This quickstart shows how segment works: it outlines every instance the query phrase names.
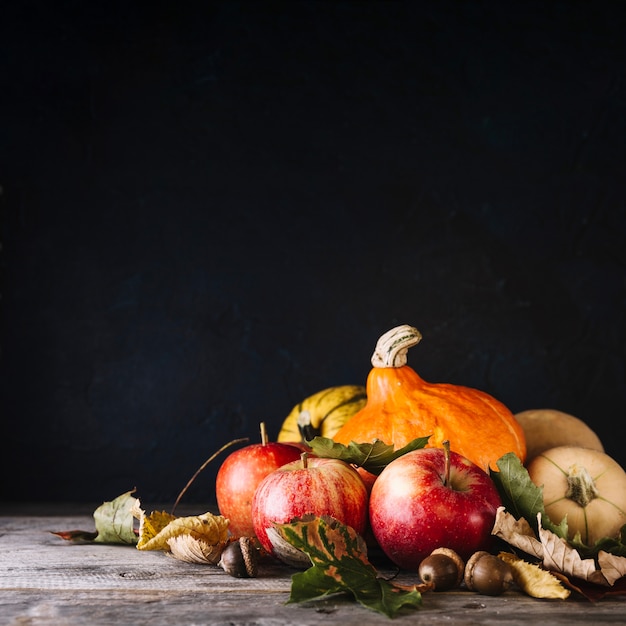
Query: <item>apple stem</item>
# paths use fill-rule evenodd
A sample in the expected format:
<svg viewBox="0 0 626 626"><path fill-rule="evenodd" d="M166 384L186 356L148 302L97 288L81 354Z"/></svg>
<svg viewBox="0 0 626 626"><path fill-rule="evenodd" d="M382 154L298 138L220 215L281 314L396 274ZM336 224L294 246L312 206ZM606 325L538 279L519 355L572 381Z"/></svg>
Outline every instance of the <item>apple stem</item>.
<svg viewBox="0 0 626 626"><path fill-rule="evenodd" d="M250 440L246 437L233 440L224 445L207 459L198 469L180 492L171 510L172 516L181 499L188 489L198 476L206 467L209 463L215 459L218 455L229 447L236 444L247 442Z"/></svg>
<svg viewBox="0 0 626 626"><path fill-rule="evenodd" d="M265 422L261 422L260 424L260 428L261 440L262 445L266 445L268 441L268 439Z"/></svg>
<svg viewBox="0 0 626 626"><path fill-rule="evenodd" d="M309 456L307 452L302 452L300 456L302 463L303 469L307 469L308 463L308 456Z"/></svg>
<svg viewBox="0 0 626 626"><path fill-rule="evenodd" d="M448 485L450 481L450 443L448 439L442 442L444 452L445 466L445 470L444 485Z"/></svg>

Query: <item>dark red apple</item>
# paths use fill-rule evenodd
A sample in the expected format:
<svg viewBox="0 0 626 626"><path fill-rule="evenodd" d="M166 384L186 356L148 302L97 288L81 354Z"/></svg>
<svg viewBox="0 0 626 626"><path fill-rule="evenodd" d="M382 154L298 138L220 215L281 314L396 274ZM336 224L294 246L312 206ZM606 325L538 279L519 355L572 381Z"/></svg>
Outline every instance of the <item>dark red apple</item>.
<svg viewBox="0 0 626 626"><path fill-rule="evenodd" d="M438 448L423 448L408 453L394 460L383 470L374 483L370 494L369 519L372 531L380 547L390 560L401 568L417 571L420 562L435 549L441 547L452 548L465 560L477 550L489 550L493 539L491 534L497 509L501 504L499 494L490 476L468 459L454 452Z"/></svg>
<svg viewBox="0 0 626 626"><path fill-rule="evenodd" d="M285 464L299 459L302 451L300 447L292 444L267 441L264 425L261 425L261 442L243 447L233 452L224 460L217 473L215 486L217 503L220 514L229 519L229 530L234 537L246 536L253 537L254 533L251 514L252 498L259 483L270 473Z"/></svg>
<svg viewBox="0 0 626 626"><path fill-rule="evenodd" d="M255 533L264 549L277 557L267 530L272 528L274 523L288 523L296 518L301 518L307 515L322 516L330 516L353 529L360 534L365 530L368 512L368 490L355 468L343 461L337 459L310 457L305 453L300 460L283 466L265 477L256 490L252 505L252 516Z"/></svg>

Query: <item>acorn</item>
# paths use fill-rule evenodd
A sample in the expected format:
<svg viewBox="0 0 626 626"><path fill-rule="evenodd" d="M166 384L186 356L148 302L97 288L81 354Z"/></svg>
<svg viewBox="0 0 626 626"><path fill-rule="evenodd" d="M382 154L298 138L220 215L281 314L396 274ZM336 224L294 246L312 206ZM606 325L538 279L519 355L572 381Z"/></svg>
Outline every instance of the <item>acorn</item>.
<svg viewBox="0 0 626 626"><path fill-rule="evenodd" d="M429 556L422 560L418 568L418 572L420 579L431 587L433 591L445 591L458 587L463 580L464 572L464 563L460 556L453 550L448 548L436 548Z"/></svg>
<svg viewBox="0 0 626 626"><path fill-rule="evenodd" d="M513 573L510 565L501 559L485 551L478 551L471 556L466 565L464 576L464 583L469 590L478 592L483 595L497 596L502 594L512 586L513 582Z"/></svg>
<svg viewBox="0 0 626 626"><path fill-rule="evenodd" d="M234 577L241 578L251 578L257 576L259 555L257 550L252 544L250 537L241 537L238 539L228 544L222 552L220 560L218 564L225 572Z"/></svg>

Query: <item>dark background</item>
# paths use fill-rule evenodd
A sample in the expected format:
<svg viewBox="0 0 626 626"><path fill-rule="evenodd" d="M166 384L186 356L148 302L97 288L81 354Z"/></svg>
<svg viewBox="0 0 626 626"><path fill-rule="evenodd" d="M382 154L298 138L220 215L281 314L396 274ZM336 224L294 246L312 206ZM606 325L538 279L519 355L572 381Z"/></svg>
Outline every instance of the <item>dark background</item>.
<svg viewBox="0 0 626 626"><path fill-rule="evenodd" d="M626 148L625 27L620 2L309 2L99 3L67 2L5 2L0 27L0 175L2 314L0 401L2 416L2 499L106 501L135 486L141 499L171 503L199 465L228 440L244 436L256 440L261 419L273 438L295 402L329 385L365 382L377 337L393 326L406 322L422 330L424 341L409 354L409 364L428 380L470 385L491 393L515 411L553 407L583 418L598 432L609 453L626 466L622 430L626 400ZM210 500L219 458L201 475L186 496L188 502Z"/></svg>

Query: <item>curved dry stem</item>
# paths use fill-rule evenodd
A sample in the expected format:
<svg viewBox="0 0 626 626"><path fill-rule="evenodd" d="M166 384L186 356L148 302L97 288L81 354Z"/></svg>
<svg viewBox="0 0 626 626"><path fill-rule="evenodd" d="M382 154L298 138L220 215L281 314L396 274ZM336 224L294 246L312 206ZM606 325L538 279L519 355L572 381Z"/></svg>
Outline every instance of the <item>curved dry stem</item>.
<svg viewBox="0 0 626 626"><path fill-rule="evenodd" d="M208 465L212 461L222 452L231 446L240 443L249 441L248 437L233 440L224 445L208 458L197 470L179 494L172 508L171 513L173 515L175 510L183 496L197 477Z"/></svg>

